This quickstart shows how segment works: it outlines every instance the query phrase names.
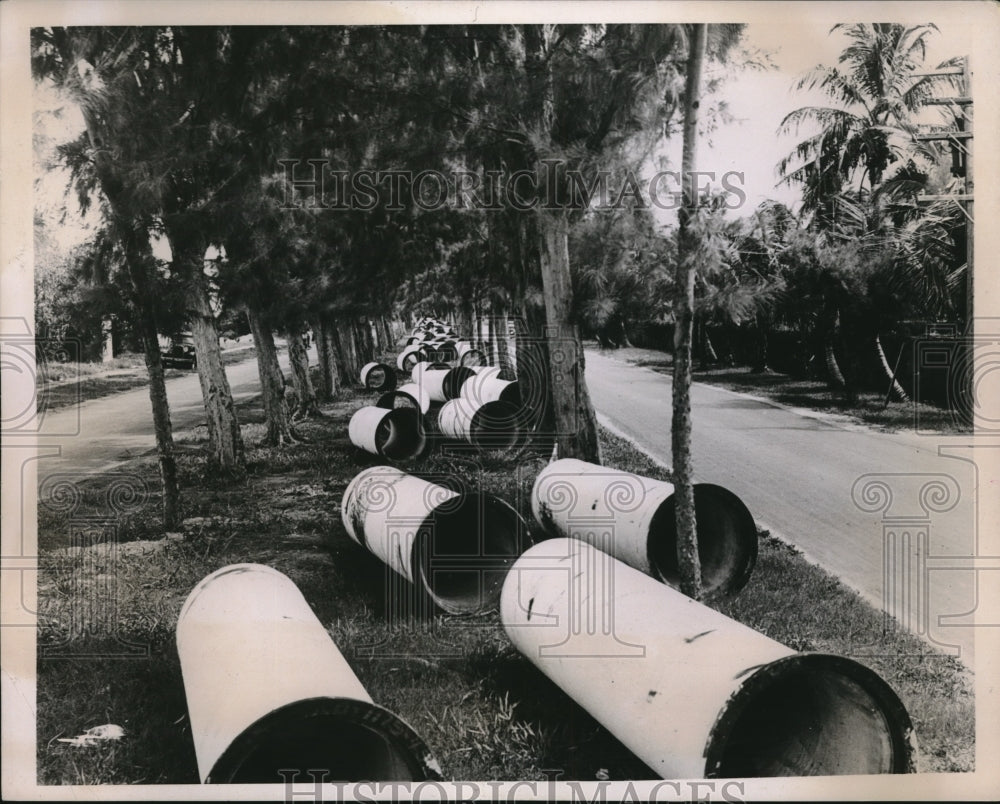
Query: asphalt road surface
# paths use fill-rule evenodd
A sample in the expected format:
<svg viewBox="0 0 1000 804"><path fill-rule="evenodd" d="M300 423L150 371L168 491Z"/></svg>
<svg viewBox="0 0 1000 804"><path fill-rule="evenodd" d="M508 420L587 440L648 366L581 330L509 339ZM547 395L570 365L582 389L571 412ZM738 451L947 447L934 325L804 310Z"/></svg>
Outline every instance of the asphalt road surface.
<svg viewBox="0 0 1000 804"><path fill-rule="evenodd" d="M920 436L915 433L882 434L703 384L695 384L693 450L696 481L720 484L741 497L759 522L791 543L932 644L972 665L977 584L996 576L996 559L981 559L975 526L976 467L969 459L968 438ZM146 387L45 414L38 441L43 455L38 464L38 482L55 473L101 473L154 448L150 404ZM588 351L586 379L601 420L668 465L670 461L671 390L669 376ZM204 423L198 376L194 372L166 383L175 433ZM226 368L234 396L239 400L260 392L256 362L249 359ZM858 645L858 656L878 649Z"/></svg>
<svg viewBox="0 0 1000 804"><path fill-rule="evenodd" d="M997 560L979 558L975 520L976 466L970 462L969 437L920 436L915 432L883 434L828 416L804 412L697 382L692 389L693 428L692 447L695 481L719 484L738 494L760 523L803 552L940 649L972 665L974 646L973 612L977 605L977 582L996 581ZM666 375L588 350L585 378L602 421L666 464L671 464L671 380ZM858 645L859 656L873 651Z"/></svg>
<svg viewBox="0 0 1000 804"><path fill-rule="evenodd" d="M58 456L42 458L39 469L39 482L50 472L96 473L106 471L127 460L148 453L155 445L152 422L152 410L147 386L93 400L45 414L41 424L39 440L40 446L57 445L60 451ZM166 383L173 432L204 425L205 415L197 372L191 371L183 376L170 379ZM261 393L256 358L250 357L244 361L226 366L226 372L234 398L238 401ZM281 352L281 366L287 370L287 357Z"/></svg>

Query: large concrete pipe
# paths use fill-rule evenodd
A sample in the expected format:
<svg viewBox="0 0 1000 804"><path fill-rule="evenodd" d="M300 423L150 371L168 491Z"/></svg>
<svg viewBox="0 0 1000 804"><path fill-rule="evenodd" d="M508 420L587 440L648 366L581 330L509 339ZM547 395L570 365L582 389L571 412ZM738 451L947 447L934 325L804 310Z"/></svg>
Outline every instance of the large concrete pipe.
<svg viewBox="0 0 1000 804"><path fill-rule="evenodd" d="M415 366L430 359L422 343L417 343L404 348L397 357L396 363L398 368L403 371L412 371Z"/></svg>
<svg viewBox="0 0 1000 804"><path fill-rule="evenodd" d="M366 406L356 410L349 423L349 438L354 445L371 453L393 460L410 460L422 454L427 446L427 440L423 425L421 412L415 408L405 407L391 407Z"/></svg>
<svg viewBox="0 0 1000 804"><path fill-rule="evenodd" d="M483 403L462 396L445 403L438 413L438 430L446 437L467 442L480 449L504 449L517 446L521 443L523 432L517 422L517 409L503 401L490 401Z"/></svg>
<svg viewBox="0 0 1000 804"><path fill-rule="evenodd" d="M532 490L531 503L534 518L551 535L582 539L649 575L675 586L679 584L676 542L674 488L672 484L573 459L553 461L538 474ZM758 537L753 517L739 498L724 488L710 484L695 484L695 509L703 595L709 600L735 593L747 583L755 565L758 551Z"/></svg>
<svg viewBox="0 0 1000 804"><path fill-rule="evenodd" d="M378 362L369 362L363 366L360 372L360 382L367 389L383 393L393 390L397 384L397 378L393 368Z"/></svg>
<svg viewBox="0 0 1000 804"><path fill-rule="evenodd" d="M421 588L440 609L452 614L475 614L495 608L506 573L529 541L526 524L512 507L492 495L480 493L460 493L386 466L365 469L351 481L344 494L341 509L342 522L350 537L376 555L403 578Z"/></svg>
<svg viewBox="0 0 1000 804"><path fill-rule="evenodd" d="M401 780L440 779L440 771L421 738L397 715L373 702L294 583L275 569L257 564L236 564L219 569L201 581L188 596L179 616L176 637L199 775L203 783L283 783L282 771L298 771L302 774L327 772L326 781Z"/></svg>
<svg viewBox="0 0 1000 804"><path fill-rule="evenodd" d="M667 778L799 776L914 772L915 739L910 718L894 691L876 674L856 661L826 654L800 654L686 596L577 539L549 539L526 551L511 569L501 594L501 621L516 648L660 776Z"/></svg>
<svg viewBox="0 0 1000 804"><path fill-rule="evenodd" d="M432 401L441 402L456 398L460 395L463 384L471 378L477 376L470 367L459 366L444 368L421 368L412 379L427 393Z"/></svg>
<svg viewBox="0 0 1000 804"><path fill-rule="evenodd" d="M412 382L405 384L394 390L382 395L376 402L376 406L382 408L394 408L399 406L397 402L402 402L404 406L414 407L424 414L429 411L431 402L429 395L417 384Z"/></svg>
<svg viewBox="0 0 1000 804"><path fill-rule="evenodd" d="M494 373L480 372L463 384L461 395L480 404L495 401L502 401L516 408L520 406L521 402L520 386L518 382L499 379L499 369Z"/></svg>

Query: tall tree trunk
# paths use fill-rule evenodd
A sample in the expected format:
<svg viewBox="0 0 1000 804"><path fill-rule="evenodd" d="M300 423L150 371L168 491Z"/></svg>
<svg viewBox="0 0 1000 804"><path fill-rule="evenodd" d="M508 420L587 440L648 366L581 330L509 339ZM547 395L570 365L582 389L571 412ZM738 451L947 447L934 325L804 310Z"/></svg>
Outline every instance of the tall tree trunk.
<svg viewBox="0 0 1000 804"><path fill-rule="evenodd" d="M896 378L895 372L890 367L883 348L878 331L876 330L873 336L873 345L880 365L886 379L890 384L890 394L894 394L898 401L905 402L911 401L903 388Z"/></svg>
<svg viewBox="0 0 1000 804"><path fill-rule="evenodd" d="M465 296L459 300L456 330L460 338L474 340L474 334L473 327L474 315L471 297Z"/></svg>
<svg viewBox="0 0 1000 804"><path fill-rule="evenodd" d="M294 443L298 440L293 430L285 397L285 379L280 367L272 331L269 324L254 309L248 309L248 317L257 355L257 363L267 430L263 443L272 446Z"/></svg>
<svg viewBox="0 0 1000 804"><path fill-rule="evenodd" d="M330 401L333 397L333 386L331 368L334 358L330 353L325 324L320 318L314 323L313 330L317 351L319 375L319 385L317 393L318 398L324 401Z"/></svg>
<svg viewBox="0 0 1000 804"><path fill-rule="evenodd" d="M679 213L679 255L676 272L677 297L673 370L672 449L678 567L682 592L697 600L701 597L701 574L696 525L691 438L692 427L690 390L691 384L694 293L696 268L693 257L696 252L695 235L690 226L690 219L697 209L696 155L698 112L700 100L701 74L706 42L706 24L692 24L687 65L682 162L683 205Z"/></svg>
<svg viewBox="0 0 1000 804"><path fill-rule="evenodd" d="M332 321L325 317L321 317L315 322L314 333L318 358L320 385L318 393L319 399L323 401L332 401L336 396L341 376L335 340L336 333Z"/></svg>
<svg viewBox="0 0 1000 804"><path fill-rule="evenodd" d="M558 457L572 457L595 463L601 461L596 417L588 392L584 375L584 356L577 326L572 319L572 289L568 245L568 211L564 209L544 209L539 207L535 218L546 318L547 364ZM526 75L535 99L535 119L538 131L549 145L555 123L555 104L551 66L548 47L552 29L541 25L525 25L524 30ZM538 159L535 164L537 187L554 186L559 177L548 173L556 169L554 163Z"/></svg>
<svg viewBox="0 0 1000 804"><path fill-rule="evenodd" d="M599 464L601 460L596 418L584 377L585 361L578 329L572 318L572 293L568 246L568 217L565 211L540 213L539 221L541 269L546 313L549 379L557 445L558 458L574 458Z"/></svg>
<svg viewBox="0 0 1000 804"><path fill-rule="evenodd" d="M108 149L96 146L102 141L101 122L85 105L82 110L87 133L95 154L94 161L98 181L116 219L123 224L121 237L130 280L139 310L140 330L149 381L149 388L162 489L162 522L165 529L173 529L180 523L180 498L172 436L172 431L162 358L159 347L154 296L150 281L153 263L148 231L144 226L134 226L121 197L123 183ZM67 51L62 54L67 60L71 54Z"/></svg>
<svg viewBox="0 0 1000 804"><path fill-rule="evenodd" d="M509 320L506 310L502 310L498 316L491 318L491 325L495 327L495 332L492 332L490 337L494 340L496 352L496 364L512 378L516 375L509 351L508 336Z"/></svg>
<svg viewBox="0 0 1000 804"><path fill-rule="evenodd" d="M359 371L362 364L359 361L355 342L354 327L349 318L342 318L335 321L337 347L344 365L345 370L341 376L345 382L356 384L359 380Z"/></svg>
<svg viewBox="0 0 1000 804"><path fill-rule="evenodd" d="M167 229L175 269L179 270L186 283L186 304L196 353L197 365L208 427L211 462L221 468L230 469L243 466L245 460L244 447L230 387L223 365L215 318L210 304L208 286L204 271L205 242L199 234L181 230L168 224Z"/></svg>
<svg viewBox="0 0 1000 804"><path fill-rule="evenodd" d="M162 519L164 528L168 530L178 527L180 520L179 490L172 438L172 429L161 354L159 346L155 312L148 294L148 288L142 280L137 281L133 278L139 302L140 327L146 365L149 378L149 394L152 408L154 429L162 488ZM134 276L141 268L129 269Z"/></svg>
<svg viewBox="0 0 1000 804"><path fill-rule="evenodd" d="M293 419L321 416L316 400L316 393L310 375L308 354L299 327L288 327L288 345L289 363L291 367L296 391L297 401L296 409L293 414Z"/></svg>

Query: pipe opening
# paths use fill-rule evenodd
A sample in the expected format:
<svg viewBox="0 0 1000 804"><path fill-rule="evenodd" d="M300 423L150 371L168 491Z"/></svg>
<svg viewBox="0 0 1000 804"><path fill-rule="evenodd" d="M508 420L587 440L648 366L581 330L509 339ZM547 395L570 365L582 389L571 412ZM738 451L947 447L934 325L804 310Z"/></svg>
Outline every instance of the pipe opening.
<svg viewBox="0 0 1000 804"><path fill-rule="evenodd" d="M703 596L708 600L736 593L747 583L756 563L758 551L758 540L756 526L748 509L736 495L722 487L711 484L696 484L694 488L696 524ZM675 500L673 495L658 508L652 518L647 541L647 548L650 566L662 581L676 587L680 584L676 546Z"/></svg>
<svg viewBox="0 0 1000 804"><path fill-rule="evenodd" d="M416 363L425 362L429 359L427 355L423 350L406 353L402 358L402 369L405 371L412 371Z"/></svg>
<svg viewBox="0 0 1000 804"><path fill-rule="evenodd" d="M390 391L396 387L396 375L389 367L383 364L376 364L367 371L364 378L364 384L367 389L382 392Z"/></svg>
<svg viewBox="0 0 1000 804"><path fill-rule="evenodd" d="M518 408L500 400L485 403L473 414L470 426L470 440L473 445L482 449L507 449L517 446L521 439L522 430L518 422Z"/></svg>
<svg viewBox="0 0 1000 804"><path fill-rule="evenodd" d="M472 493L446 501L442 507L432 512L422 527L414 557L420 567L414 574L437 606L450 614L475 614L496 608L507 572L521 553L523 535L526 531L523 521L513 508L497 498L482 493Z"/></svg>
<svg viewBox="0 0 1000 804"><path fill-rule="evenodd" d="M351 782L373 780L417 781L427 779L429 774L423 762L427 752L417 735L402 721L391 712L368 702L343 698L318 698L298 701L273 711L250 726L233 741L214 765L206 781L210 783L282 783L286 780L279 771L299 770L305 775L311 771L328 770L325 780Z"/></svg>
<svg viewBox="0 0 1000 804"><path fill-rule="evenodd" d="M717 722L706 752L706 770L709 777L754 777L902 773L913 772L914 746L911 721L898 697L878 675L862 665L842 657L819 654L799 654L777 661L755 672L734 697Z"/></svg>
<svg viewBox="0 0 1000 804"><path fill-rule="evenodd" d="M476 374L470 367L462 365L450 369L443 379L442 386L442 390L446 399L454 399L459 397L463 383L476 376Z"/></svg>
<svg viewBox="0 0 1000 804"><path fill-rule="evenodd" d="M426 437L423 431L419 410L415 408L396 407L384 416L378 425L375 435L375 443L378 453L389 459L396 460L404 460L413 458L420 454L426 445Z"/></svg>

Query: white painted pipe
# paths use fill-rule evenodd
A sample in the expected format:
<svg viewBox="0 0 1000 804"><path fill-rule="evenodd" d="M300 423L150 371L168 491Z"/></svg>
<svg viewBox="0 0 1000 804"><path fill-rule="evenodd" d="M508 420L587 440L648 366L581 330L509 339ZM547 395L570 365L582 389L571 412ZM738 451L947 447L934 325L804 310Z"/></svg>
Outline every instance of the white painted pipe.
<svg viewBox="0 0 1000 804"><path fill-rule="evenodd" d="M404 348L397 357L397 367L401 370L406 371L410 371L421 362L429 359L422 343L417 343Z"/></svg>
<svg viewBox="0 0 1000 804"><path fill-rule="evenodd" d="M517 423L517 409L503 401L491 401L483 403L464 397L458 397L447 402L442 406L438 414L438 430L446 437L467 442L480 449L504 449L514 447L520 443L523 433Z"/></svg>
<svg viewBox="0 0 1000 804"><path fill-rule="evenodd" d="M368 452L392 460L410 460L422 454L427 445L427 441L420 413L417 409L404 407L392 408L373 406L364 406L354 413L349 423L349 438L354 445Z"/></svg>
<svg viewBox="0 0 1000 804"><path fill-rule="evenodd" d="M203 783L283 783L282 771L298 772L300 776L327 771L326 781L357 781L374 779L419 780L440 777L440 770L420 737L394 713L374 703L294 583L280 572L258 564L236 564L220 569L203 579L187 597L178 620L176 637L199 776Z"/></svg>
<svg viewBox="0 0 1000 804"><path fill-rule="evenodd" d="M426 414L429 410L431 402L429 395L417 383L411 382L403 385L398 388L383 395L376 401L376 406L382 408L394 408L399 399L419 410L422 414Z"/></svg>
<svg viewBox="0 0 1000 804"><path fill-rule="evenodd" d="M506 573L528 542L527 527L513 507L491 495L478 493L462 494L386 466L366 469L353 479L345 491L341 507L342 522L350 537L373 553L407 581L418 586L441 609L452 614L475 614L495 608Z"/></svg>
<svg viewBox="0 0 1000 804"><path fill-rule="evenodd" d="M473 366L469 367L477 374L480 375L493 376L498 377L502 370L500 366L494 366L485 365L481 366Z"/></svg>
<svg viewBox="0 0 1000 804"><path fill-rule="evenodd" d="M413 379L429 396L432 401L442 403L460 396L462 385L471 378L476 376L472 369L462 366L437 369L432 367L421 369Z"/></svg>
<svg viewBox="0 0 1000 804"><path fill-rule="evenodd" d="M498 377L499 368L496 373L479 372L462 386L462 396L482 404L494 401L501 401L518 408L521 402L519 382L503 380Z"/></svg>
<svg viewBox="0 0 1000 804"><path fill-rule="evenodd" d="M378 362L369 362L363 366L360 372L360 382L367 389L383 393L395 389L397 382L397 376L391 367Z"/></svg>
<svg viewBox="0 0 1000 804"><path fill-rule="evenodd" d="M857 662L839 656L798 653L730 619L579 540L550 538L525 552L510 571L501 595L501 619L506 633L518 650L662 778L801 776L913 772L916 753L912 723L895 693L877 674Z"/></svg>
<svg viewBox="0 0 1000 804"><path fill-rule="evenodd" d="M537 522L550 534L580 539L608 552L633 567L666 583L677 586L679 581L676 547L674 488L672 484L574 459L562 459L550 463L537 475L531 494L532 512ZM695 484L696 523L704 599L711 600L738 592L749 579L757 560L758 538L753 517L738 497L721 487L710 484Z"/></svg>

